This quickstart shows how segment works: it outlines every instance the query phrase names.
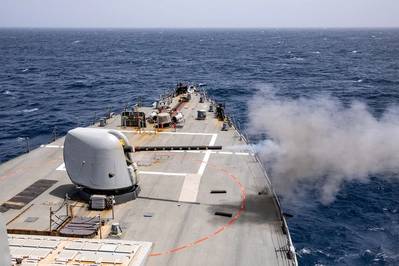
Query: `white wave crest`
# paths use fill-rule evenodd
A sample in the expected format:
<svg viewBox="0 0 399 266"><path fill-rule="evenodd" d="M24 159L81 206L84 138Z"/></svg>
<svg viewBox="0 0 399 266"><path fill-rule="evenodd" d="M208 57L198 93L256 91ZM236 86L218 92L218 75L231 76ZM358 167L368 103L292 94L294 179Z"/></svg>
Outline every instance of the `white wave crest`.
<svg viewBox="0 0 399 266"><path fill-rule="evenodd" d="M29 113L34 112L40 110L37 108L34 108L30 109L25 109L21 111L24 113Z"/></svg>

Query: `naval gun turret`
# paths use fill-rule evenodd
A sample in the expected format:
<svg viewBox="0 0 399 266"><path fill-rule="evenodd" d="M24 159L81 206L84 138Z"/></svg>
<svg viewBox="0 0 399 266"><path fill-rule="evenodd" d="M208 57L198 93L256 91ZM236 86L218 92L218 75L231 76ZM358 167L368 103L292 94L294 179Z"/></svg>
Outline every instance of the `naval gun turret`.
<svg viewBox="0 0 399 266"><path fill-rule="evenodd" d="M91 128L76 128L67 132L64 145L64 155L65 167L69 177L73 183L90 197L90 203L94 199L99 199L105 203L99 206L109 207L109 202L125 201L129 199L135 199L139 190L138 181L137 166L132 160L130 153L134 152L134 148L129 143L128 139L121 132L114 130ZM95 205L90 204L92 208Z"/></svg>

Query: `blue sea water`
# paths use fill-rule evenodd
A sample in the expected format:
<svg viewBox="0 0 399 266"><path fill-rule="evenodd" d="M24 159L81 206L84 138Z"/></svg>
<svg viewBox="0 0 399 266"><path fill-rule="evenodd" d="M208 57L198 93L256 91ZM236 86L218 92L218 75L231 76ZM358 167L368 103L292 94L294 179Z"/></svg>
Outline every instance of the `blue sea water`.
<svg viewBox="0 0 399 266"><path fill-rule="evenodd" d="M159 30L50 30L28 29L0 29L0 162L7 161L25 152L25 143L20 137L29 137L31 146L36 147L51 140L55 128L59 137L71 128L90 124L109 110L119 112L126 105L141 97L144 103L149 104L166 89L172 88L177 81L190 81L207 83L209 94L226 103L228 111L236 113L245 128L247 124L247 104L259 86L272 86L278 90L281 97L294 98L303 96L308 97L328 93L346 104L356 99L367 103L372 113L378 117L388 106L399 105L399 30L370 29L364 30ZM399 184L396 178L373 176L368 183L346 182L333 204L322 205L312 193L300 201L283 203L285 211L294 215L288 222L301 265L399 265L399 226L398 222Z"/></svg>

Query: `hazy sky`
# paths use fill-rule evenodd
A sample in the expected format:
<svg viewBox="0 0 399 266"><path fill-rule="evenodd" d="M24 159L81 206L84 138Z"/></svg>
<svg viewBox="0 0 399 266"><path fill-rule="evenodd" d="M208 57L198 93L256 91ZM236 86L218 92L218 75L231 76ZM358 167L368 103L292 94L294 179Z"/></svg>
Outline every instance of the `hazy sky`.
<svg viewBox="0 0 399 266"><path fill-rule="evenodd" d="M399 0L0 0L0 27L140 27L261 27L399 27Z"/></svg>

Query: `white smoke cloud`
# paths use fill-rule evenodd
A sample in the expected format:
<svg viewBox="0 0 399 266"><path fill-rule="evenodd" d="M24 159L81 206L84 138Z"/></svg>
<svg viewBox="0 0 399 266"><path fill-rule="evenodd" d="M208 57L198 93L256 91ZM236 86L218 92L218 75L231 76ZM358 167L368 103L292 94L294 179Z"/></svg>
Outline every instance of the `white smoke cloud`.
<svg viewBox="0 0 399 266"><path fill-rule="evenodd" d="M277 97L273 88L261 88L249 104L249 129L252 134L266 133L268 137L266 141L259 143L257 147L259 154L269 168L273 184L278 192L286 196L294 199L304 188L317 189L322 203L327 204L333 201L337 193L344 182L354 180L367 182L370 175L382 173L399 173L399 113L397 108L390 108L378 119L371 114L364 103L355 101L345 107L338 99L328 96L316 96L312 98L306 98L290 99Z"/></svg>

